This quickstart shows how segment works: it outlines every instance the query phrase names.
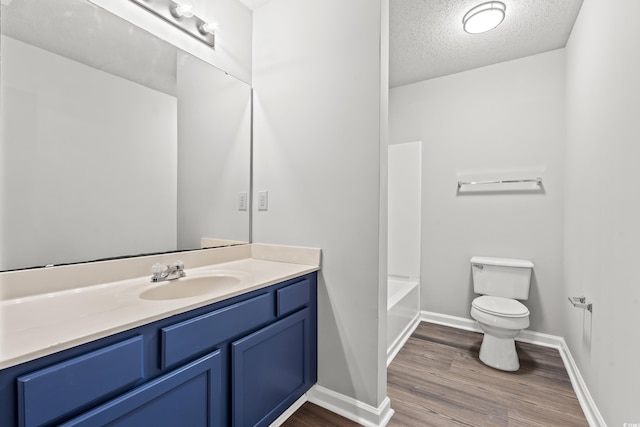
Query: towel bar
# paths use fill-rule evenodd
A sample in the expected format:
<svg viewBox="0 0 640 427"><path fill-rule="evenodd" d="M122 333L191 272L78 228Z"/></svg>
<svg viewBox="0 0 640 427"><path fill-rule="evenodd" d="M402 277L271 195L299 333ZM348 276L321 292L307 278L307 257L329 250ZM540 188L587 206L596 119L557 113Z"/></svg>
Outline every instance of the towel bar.
<svg viewBox="0 0 640 427"><path fill-rule="evenodd" d="M463 185L475 185L496 184L500 184L523 183L535 183L537 186L542 187L542 177L538 177L531 179L509 180L500 180L478 181L458 181L457 187L459 191Z"/></svg>

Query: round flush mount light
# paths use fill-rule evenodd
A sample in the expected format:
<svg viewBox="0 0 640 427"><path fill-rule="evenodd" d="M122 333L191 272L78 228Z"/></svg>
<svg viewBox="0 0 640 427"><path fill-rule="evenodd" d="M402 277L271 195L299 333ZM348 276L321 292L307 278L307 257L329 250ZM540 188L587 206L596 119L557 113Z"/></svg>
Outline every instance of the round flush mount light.
<svg viewBox="0 0 640 427"><path fill-rule="evenodd" d="M463 27L466 32L472 34L482 33L490 30L496 27L504 20L506 7L504 3L497 1L490 1L478 5L469 10L463 17Z"/></svg>

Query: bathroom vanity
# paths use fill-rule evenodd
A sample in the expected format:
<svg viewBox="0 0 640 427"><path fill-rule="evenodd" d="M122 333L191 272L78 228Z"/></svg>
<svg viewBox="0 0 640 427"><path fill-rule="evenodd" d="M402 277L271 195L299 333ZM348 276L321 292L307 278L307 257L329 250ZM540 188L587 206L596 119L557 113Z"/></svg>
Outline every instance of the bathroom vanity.
<svg viewBox="0 0 640 427"><path fill-rule="evenodd" d="M187 279L191 272L194 282L147 284L148 278L128 280L50 294L46 300L53 304L60 298L72 299L78 295L95 293L91 298L116 300L114 324L99 326L88 309L78 307L94 331L67 341L66 348L58 352L55 342L44 342L10 359L6 341L2 344L3 368L0 372L0 425L26 427L48 425L81 426L115 425L132 426L148 425L159 426L267 426L309 389L317 380L317 271L320 265L309 265L273 260L273 253L260 259L260 245L255 245L252 256L190 270L186 261ZM20 347L17 336L11 336L11 325L4 322L17 319L15 310L17 306L41 303L41 295L2 301L3 336ZM172 286L189 286L211 277L230 277L235 271L239 279L229 282L214 279L218 291L186 296ZM29 329L48 328L47 321L55 325L57 320L41 316L41 325L30 325ZM83 315L71 314L69 318L82 325ZM63 311L74 310L59 299ZM131 320L136 310L142 319ZM127 307L128 295L135 296ZM87 342L72 346L79 339ZM211 252L221 254L224 248ZM251 250L235 248L235 252ZM17 363L22 358L32 359Z"/></svg>

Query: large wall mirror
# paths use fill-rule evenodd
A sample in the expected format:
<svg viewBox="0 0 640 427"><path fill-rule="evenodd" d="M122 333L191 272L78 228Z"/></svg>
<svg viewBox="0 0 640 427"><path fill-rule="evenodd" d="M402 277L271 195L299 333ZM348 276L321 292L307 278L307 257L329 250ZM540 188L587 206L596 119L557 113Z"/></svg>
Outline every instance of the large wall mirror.
<svg viewBox="0 0 640 427"><path fill-rule="evenodd" d="M250 195L251 88L247 84L157 38L122 19L85 0L2 0L0 60L1 99L0 192L0 271L125 256L201 248L201 238L246 242L250 241L250 212L240 204L241 195Z"/></svg>

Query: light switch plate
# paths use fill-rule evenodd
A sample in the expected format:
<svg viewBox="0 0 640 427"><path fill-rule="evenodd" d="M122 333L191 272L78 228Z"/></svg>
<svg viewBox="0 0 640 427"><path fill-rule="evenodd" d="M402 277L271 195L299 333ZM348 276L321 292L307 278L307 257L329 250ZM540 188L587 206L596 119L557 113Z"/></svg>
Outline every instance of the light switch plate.
<svg viewBox="0 0 640 427"><path fill-rule="evenodd" d="M259 191L258 194L258 210L261 211L267 211L268 209L268 191Z"/></svg>
<svg viewBox="0 0 640 427"><path fill-rule="evenodd" d="M247 206L247 192L241 192L239 193L238 204L238 210L241 211L245 211L248 209Z"/></svg>

